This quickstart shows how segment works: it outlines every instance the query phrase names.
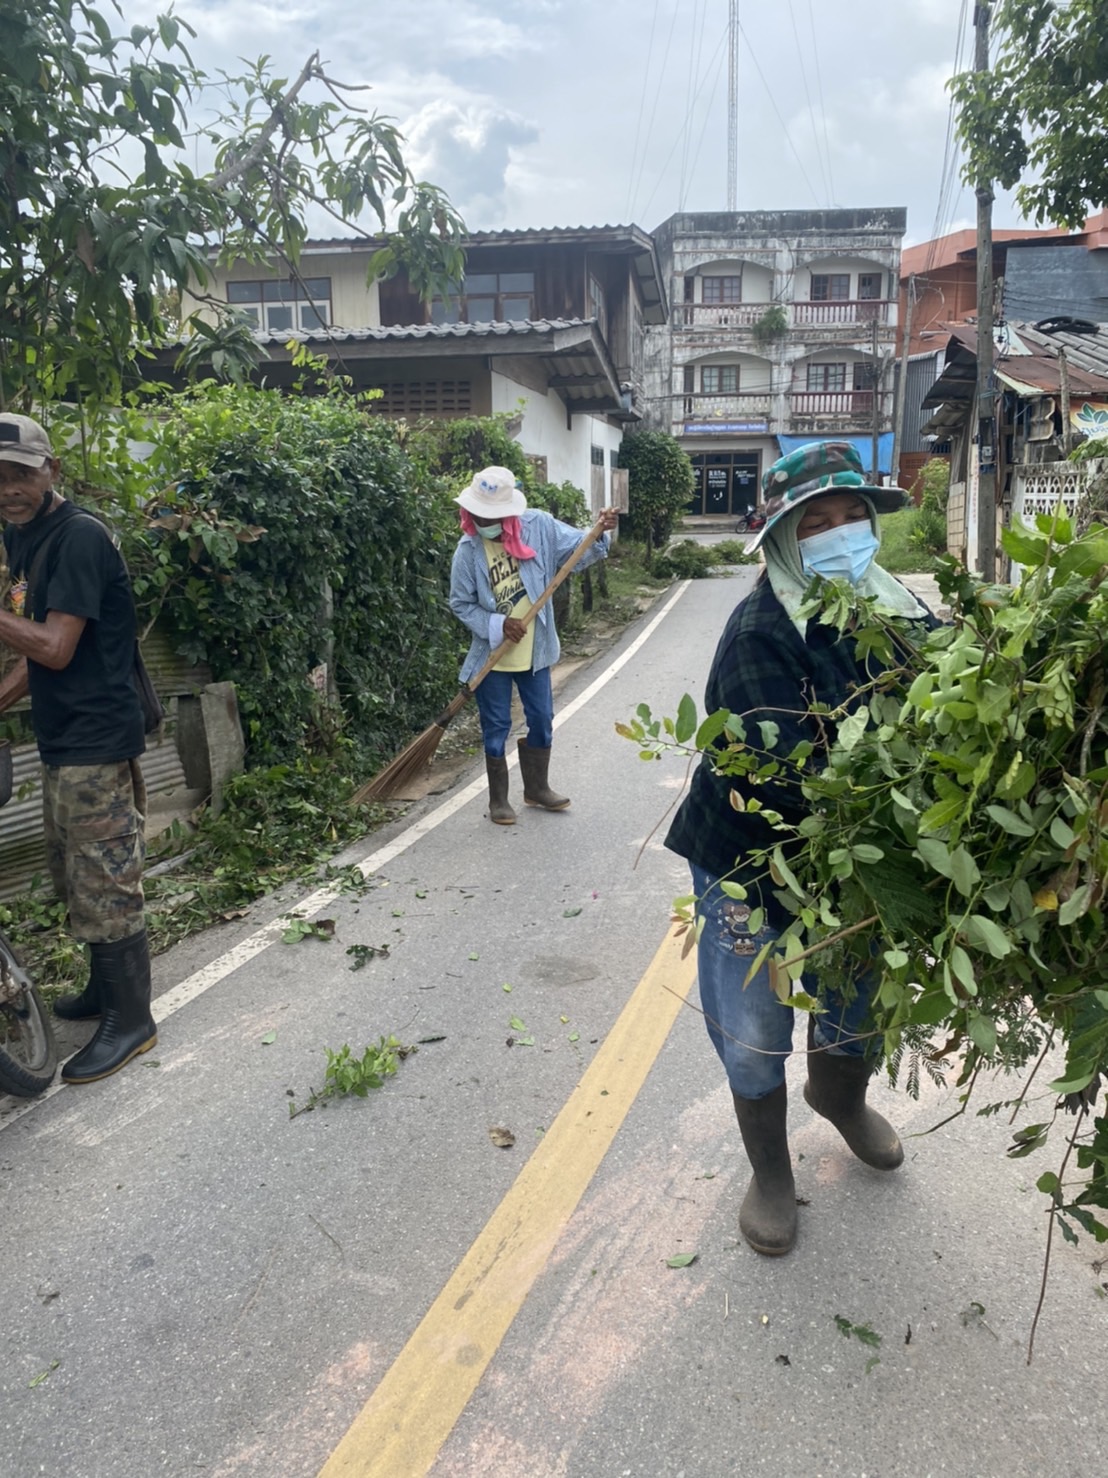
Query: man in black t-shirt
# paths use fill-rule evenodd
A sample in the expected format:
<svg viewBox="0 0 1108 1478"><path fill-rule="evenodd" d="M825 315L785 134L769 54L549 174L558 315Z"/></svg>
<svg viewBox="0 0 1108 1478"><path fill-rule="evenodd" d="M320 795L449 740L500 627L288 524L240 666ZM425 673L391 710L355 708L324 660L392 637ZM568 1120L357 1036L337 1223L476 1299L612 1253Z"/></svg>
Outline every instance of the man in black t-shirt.
<svg viewBox="0 0 1108 1478"><path fill-rule="evenodd" d="M67 502L53 487L60 468L44 428L26 416L0 413L0 514L6 525L3 536L11 579L11 611L0 611L0 640L21 659L0 683L0 712L30 693L32 726L43 763L43 806L48 865L57 893L66 901L72 933L90 946L90 981L78 995L59 998L54 1011L69 1019L101 1018L96 1035L61 1070L64 1081L83 1084L110 1075L158 1040L150 1011L151 981L142 885L146 797L138 760L145 747L143 714L134 680L136 625L130 582L124 562L103 523Z"/></svg>

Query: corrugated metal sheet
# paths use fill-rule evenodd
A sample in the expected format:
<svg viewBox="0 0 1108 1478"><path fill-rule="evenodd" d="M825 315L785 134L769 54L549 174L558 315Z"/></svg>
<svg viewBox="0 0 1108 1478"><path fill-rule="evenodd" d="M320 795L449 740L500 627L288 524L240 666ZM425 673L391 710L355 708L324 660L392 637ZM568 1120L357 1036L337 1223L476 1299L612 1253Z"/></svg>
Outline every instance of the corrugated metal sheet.
<svg viewBox="0 0 1108 1478"><path fill-rule="evenodd" d="M939 352L914 356L908 362L905 390L905 407L901 453L929 452L929 443L923 441L920 428L924 418L922 409L924 399L939 375L940 358Z"/></svg>
<svg viewBox="0 0 1108 1478"><path fill-rule="evenodd" d="M174 794L187 792L184 771L175 741L173 715L176 697L197 692L212 680L210 670L201 665L191 665L175 654L165 633L156 628L142 643L143 656L158 691L171 714L161 738L152 735L141 763L152 810L166 811L165 800ZM0 899L26 891L35 875L45 875L45 852L42 828L41 789L41 768L37 748L32 742L13 747L14 797L0 813Z"/></svg>
<svg viewBox="0 0 1108 1478"><path fill-rule="evenodd" d="M13 750L14 789L12 799L0 814L0 899L27 891L36 875L45 876L45 852L42 822L41 765L36 745L17 745ZM187 791L183 767L173 738L168 736L148 742L149 747L140 762L149 796L163 799L172 793Z"/></svg>

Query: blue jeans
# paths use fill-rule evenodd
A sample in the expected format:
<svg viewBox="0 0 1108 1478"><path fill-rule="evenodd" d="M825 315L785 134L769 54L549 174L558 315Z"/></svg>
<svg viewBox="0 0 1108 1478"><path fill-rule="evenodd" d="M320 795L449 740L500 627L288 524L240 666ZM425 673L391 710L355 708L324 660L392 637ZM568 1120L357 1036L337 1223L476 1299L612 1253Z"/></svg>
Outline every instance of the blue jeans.
<svg viewBox="0 0 1108 1478"><path fill-rule="evenodd" d="M511 728L511 706L513 682L517 688L528 724L527 743L531 748L549 749L552 741L553 703L550 669L544 668L537 672L530 671L510 672L493 671L476 687L475 696L480 715L485 754L496 757L504 755L506 742Z"/></svg>
<svg viewBox="0 0 1108 1478"><path fill-rule="evenodd" d="M767 924L753 936L745 926L752 906L729 898L719 890L717 877L691 864L698 914L706 918L698 945L698 976L700 996L708 1034L724 1066L733 1093L745 1099L761 1099L785 1082L785 1062L792 1050L794 1010L780 1001L771 986L768 956L744 989L743 983L752 960L768 940L776 939L781 931ZM825 997L826 1012L818 1017L815 1028L816 1044L838 1054L865 1056L869 1040L857 1040L857 1034L864 1031L878 978L868 970L854 982L855 994L849 1002L832 994ZM814 975L804 975L801 984L814 997L819 987Z"/></svg>

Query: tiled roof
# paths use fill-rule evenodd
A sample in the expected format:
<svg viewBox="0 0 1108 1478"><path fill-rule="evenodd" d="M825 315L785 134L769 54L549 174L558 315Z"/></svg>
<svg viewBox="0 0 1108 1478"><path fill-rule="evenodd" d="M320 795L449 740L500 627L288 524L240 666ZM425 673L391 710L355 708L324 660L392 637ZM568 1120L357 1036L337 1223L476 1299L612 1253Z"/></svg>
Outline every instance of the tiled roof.
<svg viewBox="0 0 1108 1478"><path fill-rule="evenodd" d="M639 226L618 224L582 225L572 226L505 228L466 232L464 240L471 243L492 243L498 241L558 239L608 235L640 236L649 243L649 233ZM343 250L357 248L374 251L382 244L382 239L361 235L354 235L346 237L310 238L304 246L317 252L326 249Z"/></svg>
<svg viewBox="0 0 1108 1478"><path fill-rule="evenodd" d="M555 319L551 320L523 320L507 322L401 325L354 329L336 328L307 331L283 330L279 332L255 333L253 337L261 344L283 346L291 340L307 344L321 344L351 342L395 342L403 340L505 337L547 333L552 331L595 326L595 320L579 319Z"/></svg>

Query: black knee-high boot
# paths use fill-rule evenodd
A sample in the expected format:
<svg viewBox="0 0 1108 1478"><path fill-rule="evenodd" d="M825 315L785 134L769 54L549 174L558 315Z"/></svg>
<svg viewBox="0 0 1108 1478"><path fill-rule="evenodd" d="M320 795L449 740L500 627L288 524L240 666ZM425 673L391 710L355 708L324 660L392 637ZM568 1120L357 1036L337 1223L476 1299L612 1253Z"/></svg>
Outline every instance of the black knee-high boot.
<svg viewBox="0 0 1108 1478"><path fill-rule="evenodd" d="M101 1021L98 1030L87 1046L62 1067L62 1080L72 1084L91 1082L115 1073L137 1054L147 1051L157 1043L157 1031L150 1011L151 993L151 973L146 930L125 940L90 946L100 989Z"/></svg>

